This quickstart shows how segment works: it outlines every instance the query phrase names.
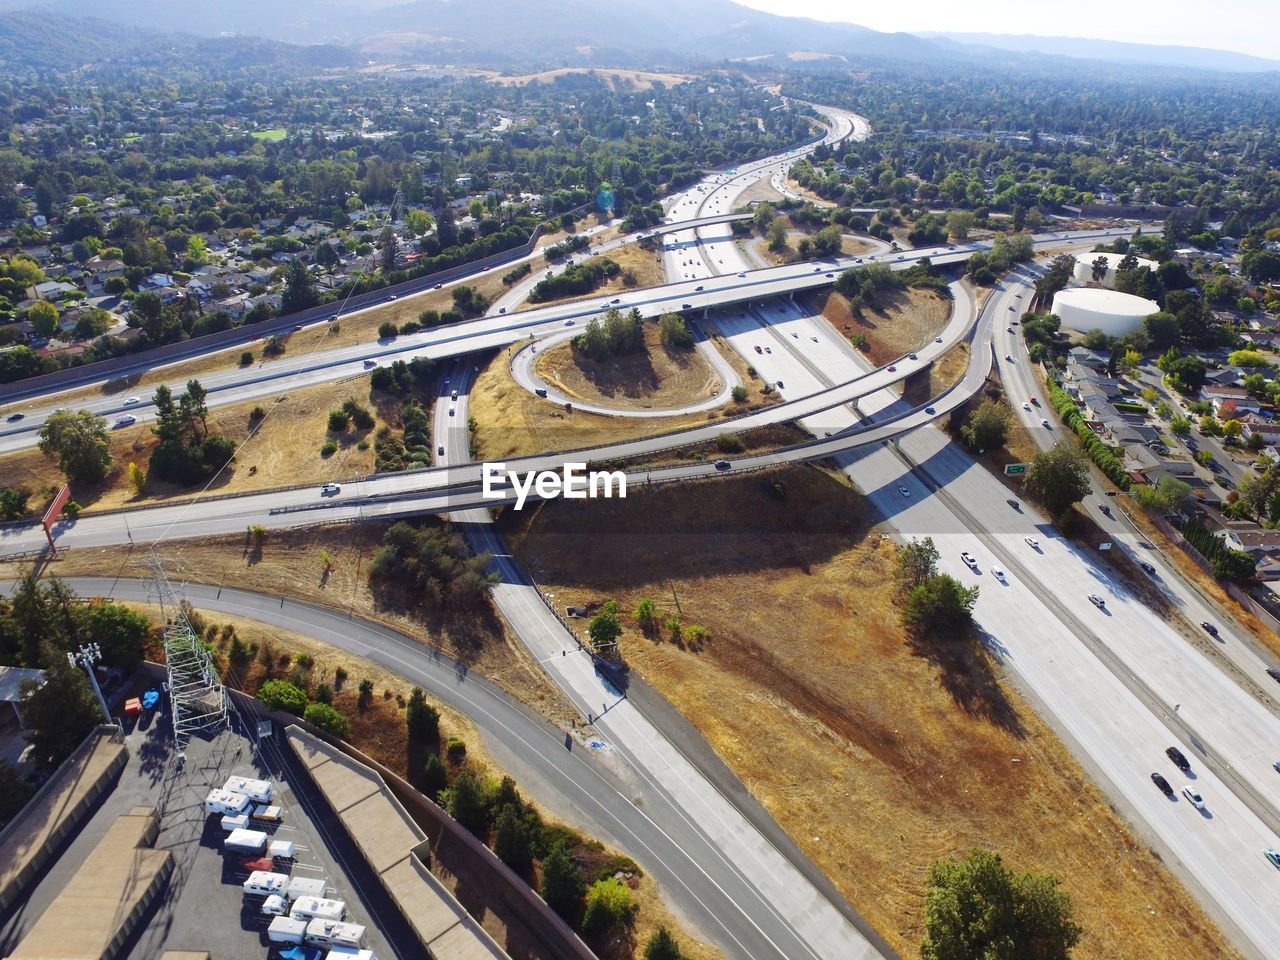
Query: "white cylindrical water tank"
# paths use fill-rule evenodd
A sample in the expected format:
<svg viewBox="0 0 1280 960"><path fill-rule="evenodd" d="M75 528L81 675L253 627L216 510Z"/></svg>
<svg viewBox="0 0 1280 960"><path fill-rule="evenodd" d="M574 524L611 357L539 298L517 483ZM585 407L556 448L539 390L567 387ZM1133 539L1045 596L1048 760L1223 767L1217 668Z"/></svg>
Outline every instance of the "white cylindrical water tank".
<svg viewBox="0 0 1280 960"><path fill-rule="evenodd" d="M1128 294L1101 288L1067 288L1055 294L1051 311L1061 319L1063 326L1083 333L1097 329L1110 336L1122 336L1141 329L1144 318L1160 310L1156 302Z"/></svg>
<svg viewBox="0 0 1280 960"><path fill-rule="evenodd" d="M1075 255L1076 263L1073 273L1076 282L1083 285L1094 282L1093 275L1093 263L1100 258L1105 259L1107 263L1107 271L1099 282L1105 287L1114 287L1116 269L1120 262L1125 258L1126 254L1089 252ZM1137 267L1146 267L1153 271L1157 270L1158 264L1154 261L1137 257Z"/></svg>

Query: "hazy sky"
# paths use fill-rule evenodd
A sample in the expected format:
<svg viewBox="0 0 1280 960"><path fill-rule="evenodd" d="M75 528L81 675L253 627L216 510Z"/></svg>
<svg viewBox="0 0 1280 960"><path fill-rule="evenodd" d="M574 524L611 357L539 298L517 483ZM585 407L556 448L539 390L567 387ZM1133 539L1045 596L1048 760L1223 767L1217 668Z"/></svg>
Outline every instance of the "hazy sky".
<svg viewBox="0 0 1280 960"><path fill-rule="evenodd" d="M1005 0L915 0L908 2L853 3L848 0L737 0L744 5L776 14L811 17L819 20L852 22L881 31L921 32L925 31L974 32L1080 37L1144 43L1185 45L1237 51L1269 58L1280 58L1280 2L1269 0L1170 0L1159 3L1134 3L1121 0L1080 0L1034 3Z"/></svg>

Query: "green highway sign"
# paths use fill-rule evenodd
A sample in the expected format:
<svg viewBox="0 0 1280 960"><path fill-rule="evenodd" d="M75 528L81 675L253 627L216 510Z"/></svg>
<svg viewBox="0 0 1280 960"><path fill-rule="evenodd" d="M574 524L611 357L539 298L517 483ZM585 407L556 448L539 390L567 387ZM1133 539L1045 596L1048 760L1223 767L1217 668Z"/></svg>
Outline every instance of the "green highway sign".
<svg viewBox="0 0 1280 960"><path fill-rule="evenodd" d="M1020 476L1026 474L1029 465L1025 463L1011 463L1004 466L1004 472L1006 476Z"/></svg>

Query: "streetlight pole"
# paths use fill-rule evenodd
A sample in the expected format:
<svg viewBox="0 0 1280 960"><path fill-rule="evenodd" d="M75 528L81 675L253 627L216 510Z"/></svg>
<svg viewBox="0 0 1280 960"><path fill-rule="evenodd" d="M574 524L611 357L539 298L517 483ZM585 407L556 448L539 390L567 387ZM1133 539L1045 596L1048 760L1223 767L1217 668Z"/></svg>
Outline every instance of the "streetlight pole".
<svg viewBox="0 0 1280 960"><path fill-rule="evenodd" d="M73 652L67 652L68 659L72 667L81 666L86 670L89 680L103 713L106 723L113 723L107 704L98 684L93 668L95 663L101 659L101 651L97 642L83 645Z"/></svg>

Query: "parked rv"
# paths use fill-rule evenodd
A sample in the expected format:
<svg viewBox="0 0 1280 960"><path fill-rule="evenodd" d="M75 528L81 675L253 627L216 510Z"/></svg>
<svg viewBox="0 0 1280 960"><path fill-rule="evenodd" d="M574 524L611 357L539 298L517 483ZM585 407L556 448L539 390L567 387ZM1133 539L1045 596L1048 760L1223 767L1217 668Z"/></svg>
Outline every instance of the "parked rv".
<svg viewBox="0 0 1280 960"><path fill-rule="evenodd" d="M339 922L316 917L307 923L304 941L308 944L325 947L338 947L359 948L364 945L366 929L363 925Z"/></svg>
<svg viewBox="0 0 1280 960"><path fill-rule="evenodd" d="M207 814L236 816L247 812L252 806L251 802L245 795L221 789L213 789L207 796L205 802L205 809Z"/></svg>
<svg viewBox="0 0 1280 960"><path fill-rule="evenodd" d="M273 918L268 928L268 940L273 943L286 944L301 944L304 939L307 923L285 916L278 916Z"/></svg>
<svg viewBox="0 0 1280 960"><path fill-rule="evenodd" d="M312 896L302 896L293 902L289 912L292 917L305 920L320 919L335 921L339 921L344 918L346 911L346 905L344 901Z"/></svg>
<svg viewBox="0 0 1280 960"><path fill-rule="evenodd" d="M267 834L261 831L245 829L237 829L230 832L224 840L223 847L225 851L239 853L261 853L265 848L267 841Z"/></svg>
<svg viewBox="0 0 1280 960"><path fill-rule="evenodd" d="M223 831L228 833L235 830L248 828L249 824L249 819L247 815L243 814L236 815L225 815L221 817L220 824Z"/></svg>
<svg viewBox="0 0 1280 960"><path fill-rule="evenodd" d="M262 871L255 871L243 882L242 887L245 894L265 897L282 893L290 885L290 879L287 874Z"/></svg>
<svg viewBox="0 0 1280 960"><path fill-rule="evenodd" d="M288 916L289 912L289 904L283 896L278 894L274 894L265 898L260 907L260 912L264 915L276 917Z"/></svg>
<svg viewBox="0 0 1280 960"><path fill-rule="evenodd" d="M377 960L373 950L365 949L338 947L328 951L325 955L324 960Z"/></svg>
<svg viewBox="0 0 1280 960"><path fill-rule="evenodd" d="M273 859L283 859L290 860L294 858L294 853L295 845L293 841L283 840L272 840L269 844L267 852L269 857Z"/></svg>
<svg viewBox="0 0 1280 960"><path fill-rule="evenodd" d="M272 787L269 781L260 780L236 776L232 776L227 779L223 786L223 790L241 794L253 801L260 804L265 804L270 802L272 794Z"/></svg>
<svg viewBox="0 0 1280 960"><path fill-rule="evenodd" d="M288 884L285 893L286 898L291 902L295 901L303 897L323 898L328 889L326 880L318 878L312 878L294 877Z"/></svg>

